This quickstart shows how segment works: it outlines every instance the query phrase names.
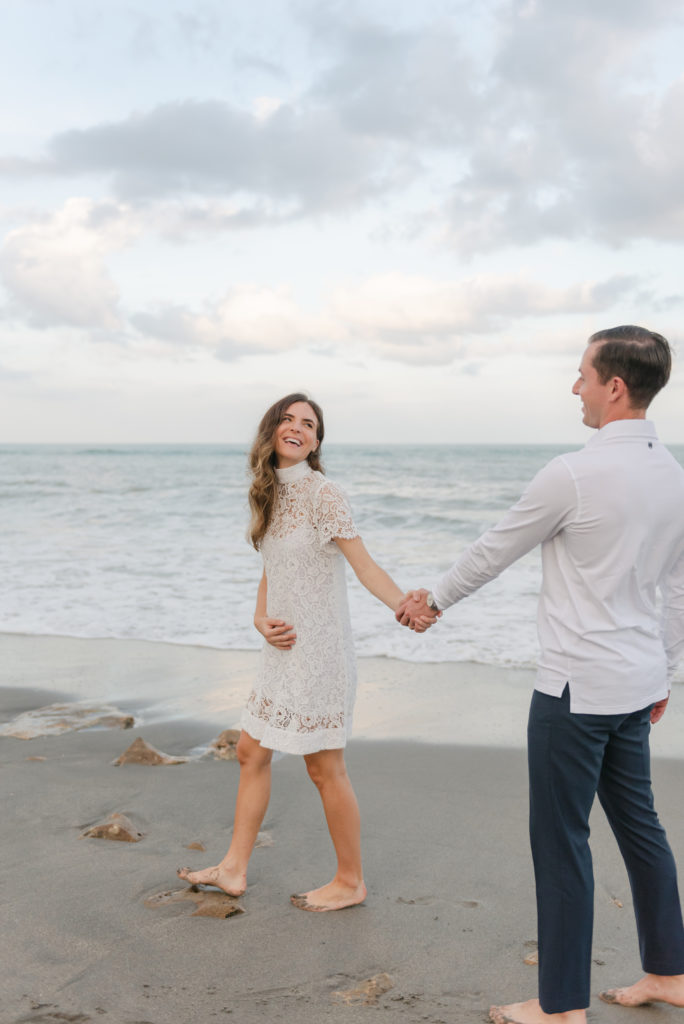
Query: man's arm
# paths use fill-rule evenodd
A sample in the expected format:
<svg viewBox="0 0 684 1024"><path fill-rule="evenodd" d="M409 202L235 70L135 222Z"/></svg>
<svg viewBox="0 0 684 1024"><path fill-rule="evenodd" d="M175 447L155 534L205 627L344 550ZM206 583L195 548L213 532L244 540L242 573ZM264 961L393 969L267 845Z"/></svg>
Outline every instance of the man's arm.
<svg viewBox="0 0 684 1024"><path fill-rule="evenodd" d="M496 577L506 568L541 543L553 536L574 517L577 506L577 493L574 480L566 463L561 457L549 462L532 480L517 503L507 511L497 525L487 531L464 551L454 564L433 587L432 594L438 609L443 610L472 593ZM427 590L414 591L415 597L402 602L396 616L401 623L415 629L422 616L433 614L426 602Z"/></svg>
<svg viewBox="0 0 684 1024"><path fill-rule="evenodd" d="M668 680L670 685L678 663L684 654L684 551L673 563L662 587L662 599L663 603L662 620L662 631L663 643L667 658Z"/></svg>

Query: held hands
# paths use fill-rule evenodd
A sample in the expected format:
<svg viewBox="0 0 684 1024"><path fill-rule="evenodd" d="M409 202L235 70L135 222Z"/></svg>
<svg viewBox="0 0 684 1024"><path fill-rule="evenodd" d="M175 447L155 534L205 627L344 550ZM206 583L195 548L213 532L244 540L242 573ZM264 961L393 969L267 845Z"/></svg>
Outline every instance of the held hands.
<svg viewBox="0 0 684 1024"><path fill-rule="evenodd" d="M289 650L294 646L296 639L296 634L293 629L292 625L286 624L284 620L275 619L264 616L255 616L254 623L255 627L264 637L269 644L281 650Z"/></svg>
<svg viewBox="0 0 684 1024"><path fill-rule="evenodd" d="M427 605L426 598L429 592L425 589L420 589L406 593L396 612L395 617L400 624L408 627L418 633L424 632L433 625L442 614L442 611L436 611Z"/></svg>

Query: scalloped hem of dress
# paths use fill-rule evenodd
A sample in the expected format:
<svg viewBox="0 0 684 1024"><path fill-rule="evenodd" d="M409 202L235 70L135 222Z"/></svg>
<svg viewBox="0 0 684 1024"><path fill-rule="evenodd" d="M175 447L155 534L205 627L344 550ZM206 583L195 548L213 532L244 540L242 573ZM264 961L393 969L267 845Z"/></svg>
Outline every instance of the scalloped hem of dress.
<svg viewBox="0 0 684 1024"><path fill-rule="evenodd" d="M246 710L242 713L241 728L265 748L286 753L304 755L330 749L343 749L346 745L349 735L348 730L320 730L310 733L292 732L275 727L252 715Z"/></svg>

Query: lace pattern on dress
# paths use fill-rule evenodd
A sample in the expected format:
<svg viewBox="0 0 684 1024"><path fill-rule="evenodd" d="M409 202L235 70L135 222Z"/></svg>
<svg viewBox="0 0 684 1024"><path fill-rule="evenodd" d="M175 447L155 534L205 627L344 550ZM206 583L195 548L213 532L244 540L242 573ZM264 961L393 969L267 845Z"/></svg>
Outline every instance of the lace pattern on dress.
<svg viewBox="0 0 684 1024"><path fill-rule="evenodd" d="M344 728L344 711L335 712L329 711L322 714L315 714L299 712L276 705L274 701L266 697L258 698L256 693L252 692L247 703L247 709L254 717L262 720L265 724L285 730L293 730L299 733L313 733L323 730Z"/></svg>
<svg viewBox="0 0 684 1024"><path fill-rule="evenodd" d="M320 473L303 466L303 471L278 484L278 501L261 546L267 580L267 614L293 625L298 637L293 648L285 652L265 643L255 684L243 714L242 728L268 748L306 755L318 750L344 747L350 734L356 683L356 672L346 592L345 560L334 541L336 537L352 539L358 535L344 491Z"/></svg>
<svg viewBox="0 0 684 1024"><path fill-rule="evenodd" d="M314 509L315 525L318 533L319 545L323 546L336 538L347 539L352 539L358 536L358 531L354 524L350 507L345 494L338 486L331 482L326 480L317 490L314 501Z"/></svg>
<svg viewBox="0 0 684 1024"><path fill-rule="evenodd" d="M309 525L316 531L320 548L335 538L352 539L358 535L347 498L339 486L327 480L320 474L313 472L301 479L279 486L278 500L267 531L274 540L283 539L303 526Z"/></svg>

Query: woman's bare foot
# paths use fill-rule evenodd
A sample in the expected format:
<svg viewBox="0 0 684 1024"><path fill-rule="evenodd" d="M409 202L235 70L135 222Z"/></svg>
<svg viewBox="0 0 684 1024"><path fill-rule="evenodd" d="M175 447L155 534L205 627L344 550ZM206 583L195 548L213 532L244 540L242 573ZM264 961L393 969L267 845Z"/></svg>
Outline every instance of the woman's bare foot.
<svg viewBox="0 0 684 1024"><path fill-rule="evenodd" d="M357 905L363 902L367 895L367 889L362 881L357 887L346 886L336 881L334 881L318 889L302 894L291 895L291 902L299 909L316 912L334 911Z"/></svg>
<svg viewBox="0 0 684 1024"><path fill-rule="evenodd" d="M631 1007L639 1006L658 1001L679 1007L684 1007L684 975L666 976L648 974L630 987L612 989L599 993L599 998L608 1003Z"/></svg>
<svg viewBox="0 0 684 1024"><path fill-rule="evenodd" d="M490 1020L497 1024L584 1024L586 1020L586 1011L582 1009L550 1014L544 1013L537 998L526 1001L500 1006L491 1006L490 1011Z"/></svg>
<svg viewBox="0 0 684 1024"><path fill-rule="evenodd" d="M177 870L178 877L192 885L207 885L216 887L230 896L237 897L241 896L246 890L246 874L232 872L218 865L195 871L188 867L184 867Z"/></svg>

